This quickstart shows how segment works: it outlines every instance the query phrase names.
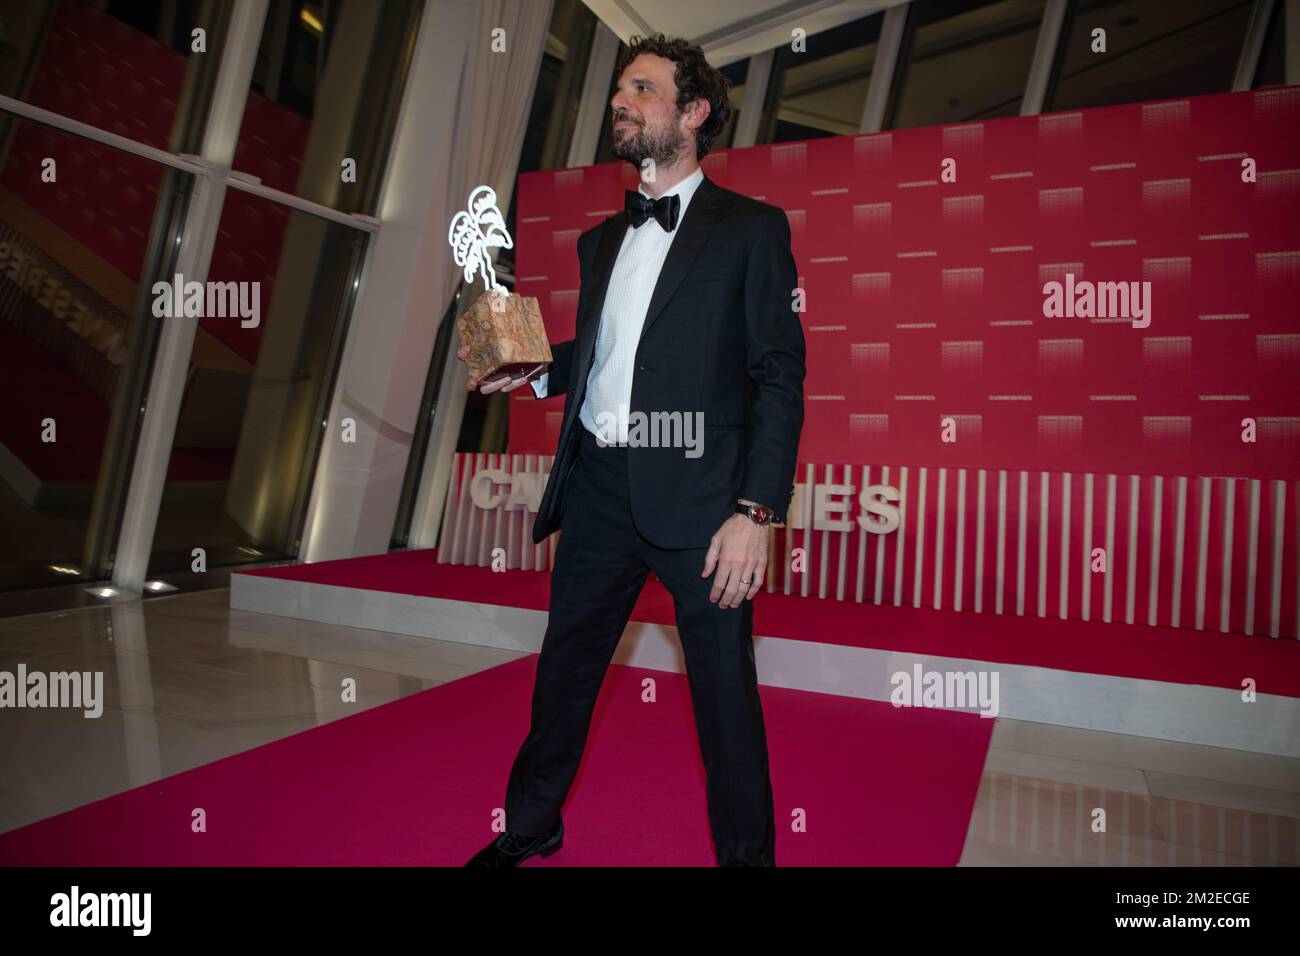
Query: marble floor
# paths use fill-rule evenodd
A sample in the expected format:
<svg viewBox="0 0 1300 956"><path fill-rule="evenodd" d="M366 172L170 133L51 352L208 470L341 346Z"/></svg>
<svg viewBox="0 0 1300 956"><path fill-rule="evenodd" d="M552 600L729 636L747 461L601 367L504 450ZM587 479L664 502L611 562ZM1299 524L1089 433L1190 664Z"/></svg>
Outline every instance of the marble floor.
<svg viewBox="0 0 1300 956"><path fill-rule="evenodd" d="M0 619L0 671L104 671L103 715L93 721L70 709L0 709L0 833L31 822L514 659L514 652L230 610L228 590L218 589L105 607ZM998 719L960 865L1261 866L1300 865L1300 761L1188 744ZM357 677L358 703L340 703L339 685L344 676Z"/></svg>

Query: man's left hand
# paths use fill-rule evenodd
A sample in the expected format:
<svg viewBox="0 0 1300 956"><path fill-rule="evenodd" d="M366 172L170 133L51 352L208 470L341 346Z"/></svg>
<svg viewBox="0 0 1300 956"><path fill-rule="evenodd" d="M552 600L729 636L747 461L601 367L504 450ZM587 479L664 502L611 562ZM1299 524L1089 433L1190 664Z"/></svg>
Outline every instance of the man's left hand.
<svg viewBox="0 0 1300 956"><path fill-rule="evenodd" d="M746 515L738 513L730 517L714 535L707 553L701 577L707 577L717 571L709 599L725 609L739 607L744 600L752 599L758 591L765 577L771 525L757 525Z"/></svg>

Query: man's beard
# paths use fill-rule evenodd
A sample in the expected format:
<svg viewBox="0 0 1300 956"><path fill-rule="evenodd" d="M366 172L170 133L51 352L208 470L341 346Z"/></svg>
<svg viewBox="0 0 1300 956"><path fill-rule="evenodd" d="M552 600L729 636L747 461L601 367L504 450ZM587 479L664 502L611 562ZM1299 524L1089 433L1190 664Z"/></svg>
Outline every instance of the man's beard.
<svg viewBox="0 0 1300 956"><path fill-rule="evenodd" d="M614 129L611 134L614 138L613 151L615 156L641 168L648 157L658 166L670 165L679 156L686 141L685 135L675 126L660 134L649 134L643 125L636 125L622 132L621 140L619 130Z"/></svg>

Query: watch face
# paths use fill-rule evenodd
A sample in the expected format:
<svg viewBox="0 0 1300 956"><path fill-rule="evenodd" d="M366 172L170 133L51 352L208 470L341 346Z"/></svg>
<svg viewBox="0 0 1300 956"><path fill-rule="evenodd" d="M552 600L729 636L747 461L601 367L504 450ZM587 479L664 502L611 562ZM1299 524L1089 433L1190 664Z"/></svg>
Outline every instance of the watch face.
<svg viewBox="0 0 1300 956"><path fill-rule="evenodd" d="M752 514L755 521L760 524L768 524L772 519L772 511L764 506L754 506L752 509Z"/></svg>

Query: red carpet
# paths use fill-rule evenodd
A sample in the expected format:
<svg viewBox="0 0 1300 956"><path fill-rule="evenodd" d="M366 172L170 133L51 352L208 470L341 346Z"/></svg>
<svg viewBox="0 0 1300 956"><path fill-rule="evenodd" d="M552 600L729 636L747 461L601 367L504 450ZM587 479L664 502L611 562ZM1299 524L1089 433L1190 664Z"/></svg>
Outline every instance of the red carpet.
<svg viewBox="0 0 1300 956"><path fill-rule="evenodd" d="M1026 616L890 606L762 592L755 599L754 635L927 654L987 662L1036 666L1081 673L1240 689L1242 674L1260 675L1260 692L1300 698L1300 641L1211 631ZM247 573L310 583L543 610L549 607L550 573L527 571L511 572L509 588L488 568L437 563L435 548L267 569ZM652 576L641 593L632 620L663 625L674 625L673 601L666 589Z"/></svg>
<svg viewBox="0 0 1300 956"><path fill-rule="evenodd" d="M510 764L527 731L529 699L537 657L530 656L1 835L0 865L121 866L221 865L459 865L491 839L490 816L501 805ZM777 866L953 865L960 857L994 721L970 715L762 687L777 817ZM583 764L564 811L566 832L563 850L526 866L715 866L705 804L704 779L685 676L614 665L601 691ZM642 703L640 681L648 675L657 680L657 703ZM207 812L207 833L191 833L191 811L198 806ZM796 809L806 818L806 833L791 832Z"/></svg>

